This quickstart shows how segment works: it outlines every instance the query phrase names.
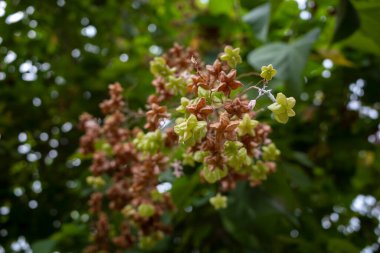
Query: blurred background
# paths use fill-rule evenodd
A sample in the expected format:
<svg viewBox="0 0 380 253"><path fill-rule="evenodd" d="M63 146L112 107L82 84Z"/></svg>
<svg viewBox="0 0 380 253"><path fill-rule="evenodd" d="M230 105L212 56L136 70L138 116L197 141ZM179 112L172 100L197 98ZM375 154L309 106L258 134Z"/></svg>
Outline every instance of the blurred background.
<svg viewBox="0 0 380 253"><path fill-rule="evenodd" d="M376 0L189 0L80 0L56 0L42 1L0 0L0 252L81 252L90 240L89 216L86 203L91 190L85 183L90 161L83 159L76 153L81 132L77 128L79 114L85 111L100 117L99 103L107 97L107 84L119 81L125 89L125 98L130 109L144 108L146 98L153 89L150 84L149 60L161 54L176 42L196 48L207 63L211 63L225 45L240 46L244 63L238 69L239 73L258 71L262 65L271 63L279 71L271 87L297 99L296 116L285 126L274 124L272 138L283 153L278 170L262 185L253 189L242 183L229 196L229 209L217 213L199 196L197 183L190 177L181 178L172 189L173 198L179 208L173 223L174 232L152 252L364 252L379 252L380 236L380 120L380 1ZM141 252L137 248L125 252Z"/></svg>

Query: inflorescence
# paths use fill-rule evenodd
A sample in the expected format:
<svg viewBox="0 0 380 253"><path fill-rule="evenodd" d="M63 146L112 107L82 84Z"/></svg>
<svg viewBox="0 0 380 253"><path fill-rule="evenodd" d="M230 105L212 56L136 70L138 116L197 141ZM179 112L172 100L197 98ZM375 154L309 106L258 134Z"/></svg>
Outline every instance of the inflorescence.
<svg viewBox="0 0 380 253"><path fill-rule="evenodd" d="M95 188L89 202L91 212L97 220L94 226L93 244L87 248L87 252L112 252L131 247L136 243L142 248L152 247L170 231L170 226L162 222L163 212L175 209L168 192L162 193L157 190L158 177L162 172L172 169L175 177L183 176L182 166L199 167L200 175L204 182L220 184L220 191L226 192L234 188L238 181L247 181L253 186L259 185L268 175L276 170L276 161L281 153L269 137L272 128L267 124L256 119L257 112L256 101L263 96L267 96L273 103L267 107L273 114L275 120L281 123L286 123L290 117L295 116L294 107L295 99L279 93L274 97L268 87L269 81L277 74L272 65L264 66L258 75L262 78L256 85L245 85L238 80L236 66L242 62L239 48L226 47L224 51L212 65L206 65L200 60L197 52L192 49L186 49L176 44L168 53L151 61L150 69L155 78L152 82L156 92L148 97L147 106L145 131L139 128L130 129L126 125L127 114L122 94L123 90L119 82L109 86L110 99L104 101L100 106L105 117L102 122L88 114L83 114L80 119L80 126L85 132L80 141L80 152L92 156L91 175L86 181ZM219 193L210 199L210 203L216 209L227 208L227 196ZM247 91L256 89L258 94L254 99L248 98ZM109 219L119 224L119 228L113 228ZM172 150L181 150L180 155Z"/></svg>

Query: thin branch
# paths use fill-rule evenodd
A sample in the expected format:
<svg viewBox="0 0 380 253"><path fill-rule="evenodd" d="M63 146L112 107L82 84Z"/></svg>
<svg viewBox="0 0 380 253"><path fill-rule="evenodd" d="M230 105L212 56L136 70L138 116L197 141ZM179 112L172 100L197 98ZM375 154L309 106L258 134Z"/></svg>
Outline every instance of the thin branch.
<svg viewBox="0 0 380 253"><path fill-rule="evenodd" d="M243 77L252 76L259 76L260 78L260 74L256 72L250 72L248 73L241 74L236 78L239 79Z"/></svg>

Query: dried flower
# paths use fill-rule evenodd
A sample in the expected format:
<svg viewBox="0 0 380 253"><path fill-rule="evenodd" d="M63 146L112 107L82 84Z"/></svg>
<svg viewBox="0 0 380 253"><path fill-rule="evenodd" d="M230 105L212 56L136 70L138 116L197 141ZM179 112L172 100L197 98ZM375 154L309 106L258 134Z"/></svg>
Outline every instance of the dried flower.
<svg viewBox="0 0 380 253"><path fill-rule="evenodd" d="M220 79L220 83L216 88L216 90L219 91L223 92L226 96L229 96L232 90L235 90L243 86L243 84L239 81L235 80L236 76L236 70L231 70L227 75L224 71L222 72L221 73Z"/></svg>
<svg viewBox="0 0 380 253"><path fill-rule="evenodd" d="M224 108L228 113L232 115L236 115L237 117L241 118L243 114L247 113L251 110L249 106L248 101L241 100L240 98L236 98L232 101L228 101L224 104Z"/></svg>
<svg viewBox="0 0 380 253"><path fill-rule="evenodd" d="M161 106L157 104L153 103L152 105L151 103L151 110L150 110L146 113L147 121L147 122L144 127L148 129L153 130L157 129L160 125L160 122L162 119L169 118L170 115L167 113L167 109L165 106Z"/></svg>
<svg viewBox="0 0 380 253"><path fill-rule="evenodd" d="M206 100L203 96L202 98L198 99L198 101L191 104L186 107L187 111L193 114L200 120L205 120L209 114L210 114L213 112L213 108L210 106L206 105Z"/></svg>

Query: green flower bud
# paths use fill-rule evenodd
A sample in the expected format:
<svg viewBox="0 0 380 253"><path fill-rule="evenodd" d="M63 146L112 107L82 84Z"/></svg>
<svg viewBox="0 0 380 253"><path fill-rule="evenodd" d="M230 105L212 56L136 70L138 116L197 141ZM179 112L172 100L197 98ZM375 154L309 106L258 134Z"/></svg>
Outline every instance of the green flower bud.
<svg viewBox="0 0 380 253"><path fill-rule="evenodd" d="M100 188L105 185L105 182L103 178L99 176L97 177L93 176L89 176L86 178L86 182L90 185L95 188Z"/></svg>
<svg viewBox="0 0 380 253"><path fill-rule="evenodd" d="M275 120L283 124L287 123L289 118L289 117L293 117L295 116L295 112L292 108L295 106L296 100L292 97L287 98L283 93L278 93L276 97L276 102L267 107L269 108L268 109L272 111L274 115Z"/></svg>
<svg viewBox="0 0 380 253"><path fill-rule="evenodd" d="M204 166L203 173L204 179L209 183L214 183L218 181L227 175L228 171L227 168L224 167L223 169L217 168L212 169L208 166Z"/></svg>
<svg viewBox="0 0 380 253"><path fill-rule="evenodd" d="M186 81L181 77L177 77L177 78L173 76L169 76L168 78L168 82L165 85L166 88L171 91L175 94L182 94L182 95L186 94Z"/></svg>
<svg viewBox="0 0 380 253"><path fill-rule="evenodd" d="M280 154L281 154L280 150L278 150L274 143L271 143L271 144L262 148L263 152L262 156L264 161L273 161L277 160Z"/></svg>
<svg viewBox="0 0 380 253"><path fill-rule="evenodd" d="M203 163L205 158L205 157L209 155L209 152L205 151L196 151L194 154L194 159L196 162Z"/></svg>
<svg viewBox="0 0 380 253"><path fill-rule="evenodd" d="M207 104L211 104L215 106L218 106L223 104L226 98L225 97L224 93L222 92L207 90L201 87L199 87L198 90L198 98L200 98L204 97L206 100Z"/></svg>
<svg viewBox="0 0 380 253"><path fill-rule="evenodd" d="M144 236L140 236L139 241L139 247L142 249L148 250L152 248L156 245L158 241L162 240L164 237L164 235L162 231L156 231L148 235Z"/></svg>
<svg viewBox="0 0 380 253"><path fill-rule="evenodd" d="M276 74L277 73L276 69L273 68L272 64L267 65L269 66L262 66L261 71L260 77L261 76L263 78L267 81L271 80Z"/></svg>
<svg viewBox="0 0 380 253"><path fill-rule="evenodd" d="M181 100L180 104L181 104L180 106L176 108L176 111L181 113L186 114L187 111L186 108L192 101L185 97L182 97Z"/></svg>
<svg viewBox="0 0 380 253"><path fill-rule="evenodd" d="M255 165L252 167L252 171L251 175L253 179L258 180L263 180L267 179L267 175L269 172L269 168L261 161L257 161Z"/></svg>
<svg viewBox="0 0 380 253"><path fill-rule="evenodd" d="M242 61L240 54L240 48L235 48L235 49L230 46L226 46L224 50L224 54L220 57L221 60L227 62L228 65L232 68L236 68L237 64L241 63Z"/></svg>
<svg viewBox="0 0 380 253"><path fill-rule="evenodd" d="M182 142L187 145L193 145L198 142L206 135L207 131L207 122L205 121L198 121L195 115L191 114L187 119L183 118L179 118L176 120L176 124L174 128L175 133L179 136L179 142Z"/></svg>
<svg viewBox="0 0 380 253"><path fill-rule="evenodd" d="M112 155L113 153L111 145L104 139L98 139L97 141L96 139L95 145L95 149L98 151L102 151L106 154L108 155Z"/></svg>
<svg viewBox="0 0 380 253"><path fill-rule="evenodd" d="M187 165L192 167L195 166L195 162L194 155L193 153L184 152L182 156L182 163L183 165Z"/></svg>
<svg viewBox="0 0 380 253"><path fill-rule="evenodd" d="M136 212L132 205L126 205L121 211L121 212L125 217L129 217L135 214Z"/></svg>
<svg viewBox="0 0 380 253"><path fill-rule="evenodd" d="M154 236L141 236L139 239L139 248L147 250L153 248L155 245L157 241L152 237Z"/></svg>
<svg viewBox="0 0 380 253"><path fill-rule="evenodd" d="M255 131L254 131L259 122L255 120L251 120L250 116L248 114L244 114L243 118L240 123L238 127L238 135L241 136L248 135L255 136Z"/></svg>
<svg viewBox="0 0 380 253"><path fill-rule="evenodd" d="M217 195L211 198L210 199L209 201L211 204L216 210L220 209L224 208L223 209L227 207L227 197L222 195L219 192Z"/></svg>
<svg viewBox="0 0 380 253"><path fill-rule="evenodd" d="M140 205L139 205L138 209L138 213L141 217L148 218L154 215L155 211L155 207L153 205L149 204L142 204Z"/></svg>
<svg viewBox="0 0 380 253"><path fill-rule="evenodd" d="M161 202L164 199L162 194L160 192L159 193L157 189L153 190L151 192L151 197L153 201Z"/></svg>
<svg viewBox="0 0 380 253"><path fill-rule="evenodd" d="M246 149L241 142L235 141L226 141L224 145L224 153L227 158L227 164L233 168L239 171L242 167L250 165L252 162L251 158L247 155L247 151Z"/></svg>
<svg viewBox="0 0 380 253"><path fill-rule="evenodd" d="M140 132L134 140L133 142L136 146L137 149L146 153L148 153L152 154L156 153L162 148L163 144L163 137L160 131L156 130L155 132L149 132L145 134L144 134Z"/></svg>
<svg viewBox="0 0 380 253"><path fill-rule="evenodd" d="M170 69L169 66L167 66L165 59L161 57L155 57L150 63L150 69L151 73L155 76L160 76L165 78L166 79L170 76L174 74L174 70L176 69Z"/></svg>

